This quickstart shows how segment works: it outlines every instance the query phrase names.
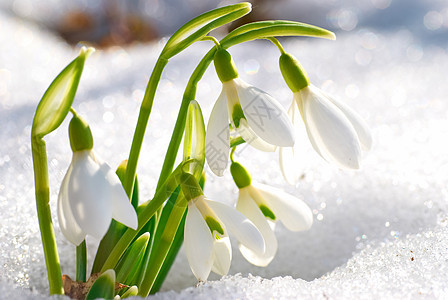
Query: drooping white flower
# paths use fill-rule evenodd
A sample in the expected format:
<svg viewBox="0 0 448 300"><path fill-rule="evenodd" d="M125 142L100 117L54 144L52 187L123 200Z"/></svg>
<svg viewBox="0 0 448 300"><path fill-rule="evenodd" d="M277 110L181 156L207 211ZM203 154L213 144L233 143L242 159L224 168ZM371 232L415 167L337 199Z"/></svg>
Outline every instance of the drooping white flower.
<svg viewBox="0 0 448 300"><path fill-rule="evenodd" d="M251 263L258 266L266 266L271 262L275 255L277 250L277 241L274 232L276 222L281 221L286 228L291 231L303 231L307 230L312 226L313 220L313 215L311 209L307 206L305 202L279 189L258 183L253 183L248 172L239 163L233 162L231 166L231 172L235 182L239 189L239 194L236 209L246 216L250 220L251 220L261 233L266 243L266 248L264 254L257 253L248 248L240 243L239 248L244 257Z"/></svg>
<svg viewBox="0 0 448 300"><path fill-rule="evenodd" d="M58 217L61 230L64 235L72 244L79 245L85 238L87 234L101 240L107 231L112 218L133 229L137 229L138 225L137 215L126 194L117 175L107 164L97 157L92 149L93 143L89 127L83 119L75 115L70 123L69 131L73 155L69 168L62 182L58 198Z"/></svg>
<svg viewBox="0 0 448 300"><path fill-rule="evenodd" d="M315 151L323 158L341 168L352 169L359 169L362 156L362 151L369 151L372 145L372 138L367 124L361 117L348 106L328 95L310 83L307 75L299 63L292 55L284 53L280 58L280 67L286 82L293 92L293 102L289 111L289 114L293 121L298 109L304 122L307 135ZM280 159L281 169L284 176L290 183L296 181L298 166L293 161L297 151L296 147L293 148L284 148L280 149Z"/></svg>
<svg viewBox="0 0 448 300"><path fill-rule="evenodd" d="M227 51L220 49L215 56L215 65L218 74L223 84L222 90L212 110L207 127L205 146L205 154L211 170L218 176L222 176L227 166L230 147L230 136L229 123L248 144L262 151L274 151L276 146L287 147L294 145L294 130L285 110L272 96L261 90L246 83L238 77L236 69L230 56Z"/></svg>
<svg viewBox="0 0 448 300"><path fill-rule="evenodd" d="M232 251L228 234L228 231L232 233L241 245L253 252L262 255L265 249L265 243L261 234L255 225L247 218L242 214L234 209L224 204L206 199L202 194L188 202L188 209L185 223L184 238L184 244L187 258L193 273L199 281L206 281L211 271L223 276L227 274L230 267L232 256Z"/></svg>

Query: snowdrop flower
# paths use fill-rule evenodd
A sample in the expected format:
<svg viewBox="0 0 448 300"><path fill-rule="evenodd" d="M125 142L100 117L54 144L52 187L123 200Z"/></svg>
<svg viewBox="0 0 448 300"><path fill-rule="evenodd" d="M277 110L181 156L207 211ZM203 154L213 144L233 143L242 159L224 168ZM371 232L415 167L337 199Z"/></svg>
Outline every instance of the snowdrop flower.
<svg viewBox="0 0 448 300"><path fill-rule="evenodd" d="M205 154L211 170L218 176L222 176L227 166L230 147L230 141L229 120L232 126L247 143L256 148L263 151L274 151L276 146L289 147L294 144L294 130L285 110L272 96L246 83L240 79L230 54L222 48L217 50L214 60L215 66L218 76L223 84L222 90L212 110L208 123L205 142Z"/></svg>
<svg viewBox="0 0 448 300"><path fill-rule="evenodd" d="M81 117L75 114L70 123L69 128L70 141L73 152L72 162L62 182L58 198L58 217L61 230L63 234L72 244L79 245L85 238L87 234L101 240L107 231L112 218L133 229L137 229L138 223L137 216L116 174L108 165L97 157L93 150L93 141L89 126Z"/></svg>
<svg viewBox="0 0 448 300"><path fill-rule="evenodd" d="M229 270L232 257L232 251L228 234L228 230L232 233L241 245L257 254L262 255L265 249L265 243L261 234L254 224L243 215L234 209L224 204L206 199L203 194L201 189L195 178L191 175L186 173L183 175L181 187L186 199L188 200L188 209L185 223L184 234L184 245L188 261L191 269L198 281L206 281L211 271L223 276L227 274Z"/></svg>
<svg viewBox="0 0 448 300"><path fill-rule="evenodd" d="M251 177L247 170L240 164L236 162L232 162L230 169L235 182L239 190L238 202L236 208L254 223L261 233L266 243L266 248L263 254L256 253L242 244L238 246L244 257L253 264L259 266L266 266L271 262L275 255L277 250L277 241L274 232L276 222L280 220L287 229L291 231L303 231L311 228L313 221L313 215L311 209L301 200L281 190L265 185L251 182Z"/></svg>
<svg viewBox="0 0 448 300"><path fill-rule="evenodd" d="M349 107L328 95L310 83L307 74L295 57L287 53L283 53L280 58L280 68L283 76L287 84L293 92L293 102L289 111L290 118L294 118L298 109L305 124L306 132L311 143L316 152L323 158L341 168L355 169L359 168L362 154L362 150L366 151L370 150L372 143L372 139L369 128L364 120ZM293 164L285 157L292 157L293 148L282 148L280 151L280 162L283 173L287 179L294 173L294 168L298 167Z"/></svg>

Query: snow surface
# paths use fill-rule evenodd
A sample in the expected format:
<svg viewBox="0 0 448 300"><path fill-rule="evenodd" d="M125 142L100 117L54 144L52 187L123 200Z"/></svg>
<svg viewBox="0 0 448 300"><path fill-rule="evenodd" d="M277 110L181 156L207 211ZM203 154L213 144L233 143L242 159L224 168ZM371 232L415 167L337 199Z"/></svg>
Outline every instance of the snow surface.
<svg viewBox="0 0 448 300"><path fill-rule="evenodd" d="M209 283L196 287L183 250L179 255L160 293L152 297L159 299L221 298L260 299L268 298L359 299L364 298L440 299L448 297L448 131L448 87L446 83L448 66L448 8L443 1L402 1L372 0L370 4L378 8L344 8L356 13L356 23L353 28L353 15L333 11L341 19L328 18L339 26L337 41L298 38L283 40L284 46L302 62L314 84L342 99L362 115L371 127L375 141L373 149L366 156L360 171L341 171L327 164L311 150L307 141L302 141L307 150L303 168L304 177L296 187L287 186L281 177L276 153L266 154L244 147L236 153L237 159L247 165L255 180L282 188L303 199L313 210L315 223L309 232L290 233L280 225L277 229L279 248L276 258L267 268L255 267L246 262L236 248L229 276L222 279L211 275ZM48 299L47 279L34 201L34 190L30 144L31 122L37 103L52 80L79 52L43 29L0 12L0 217L0 299ZM74 106L90 123L94 135L96 152L112 166L117 166L127 156L141 100L150 73L164 40L159 43L98 51L87 61ZM201 57L212 45L204 41L175 57L164 72L145 139L138 170L142 199L149 199L153 193L180 99L189 76ZM269 92L287 108L293 97L280 76L277 63L278 51L266 41L260 41L230 48L243 79ZM71 158L66 120L57 131L46 137L51 187L51 202L63 274L74 276L74 247L65 240L60 232L55 212L58 189ZM228 174L222 179L209 174L205 194L210 198L233 204L238 192ZM207 117L220 89L219 81L211 67L199 85L197 98ZM408 16L404 25L392 24L389 28L380 17L378 24L361 17L390 12L387 7L397 10L397 2L405 7L426 8ZM90 239L89 246L94 247L96 241Z"/></svg>

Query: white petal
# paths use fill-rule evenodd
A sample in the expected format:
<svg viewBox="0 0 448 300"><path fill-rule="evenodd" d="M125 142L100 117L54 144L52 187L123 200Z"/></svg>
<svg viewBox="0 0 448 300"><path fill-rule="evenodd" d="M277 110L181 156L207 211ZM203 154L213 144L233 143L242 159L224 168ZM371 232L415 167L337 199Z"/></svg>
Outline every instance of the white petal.
<svg viewBox="0 0 448 300"><path fill-rule="evenodd" d="M77 246L85 239L85 234L79 226L75 220L70 207L68 195L68 186L70 175L72 171L72 167L71 164L62 182L58 197L57 212L58 210L58 218L61 231L63 234L69 241Z"/></svg>
<svg viewBox="0 0 448 300"><path fill-rule="evenodd" d="M222 176L227 166L230 146L229 120L225 93L223 89L212 110L207 127L205 142L205 155L207 159L207 162L211 170L218 176Z"/></svg>
<svg viewBox="0 0 448 300"><path fill-rule="evenodd" d="M263 238L261 234L254 224L246 217L241 213L229 206L215 201L206 200L206 202L209 206L217 215L225 225L228 230L233 234L238 241L246 247L251 249L253 251L262 254L265 250L265 243Z"/></svg>
<svg viewBox="0 0 448 300"><path fill-rule="evenodd" d="M213 260L212 271L222 276L226 276L230 268L232 256L232 251L229 236L223 236L218 240L214 240L213 249Z"/></svg>
<svg viewBox="0 0 448 300"><path fill-rule="evenodd" d="M351 123L355 130L357 134L363 150L366 151L370 150L372 146L372 137L368 126L364 119L360 116L352 109L344 103L343 103L324 93L330 101L340 109L345 115Z"/></svg>
<svg viewBox="0 0 448 300"><path fill-rule="evenodd" d="M285 226L288 229L292 231L303 231L311 228L313 221L313 215L311 210L305 202L279 189L258 183L253 183L253 187L257 188L261 194L269 203L274 213Z"/></svg>
<svg viewBox="0 0 448 300"><path fill-rule="evenodd" d="M240 125L237 129L237 131L240 135L248 144L257 149L261 151L270 152L274 152L276 148L276 146L268 143L263 140L255 134L255 133L249 126L247 122L247 120L243 119L240 120Z"/></svg>
<svg viewBox="0 0 448 300"><path fill-rule="evenodd" d="M350 122L338 107L337 107L315 88L310 85L300 91L303 103L303 116L309 138L314 148L323 158L336 164L340 167L355 169L359 168L359 163L361 155L360 143L356 132Z"/></svg>
<svg viewBox="0 0 448 300"><path fill-rule="evenodd" d="M288 111L288 115L291 119L292 123L296 128L296 141L293 147L279 147L279 163L282 174L284 178L289 184L294 185L298 182L300 177L303 172L303 166L306 161L304 154L305 147L304 146L304 139L297 138L298 133L304 130L297 130L298 123L296 119L298 114L297 107L294 99Z"/></svg>
<svg viewBox="0 0 448 300"><path fill-rule="evenodd" d="M254 201L250 198L248 190L250 186L245 188L240 189L236 209L246 216L257 228L262 235L266 246L265 251L261 256L257 251L256 253L239 242L239 248L243 256L251 263L257 266L267 266L271 262L275 255L277 250L277 241L273 231L268 222Z"/></svg>
<svg viewBox="0 0 448 300"><path fill-rule="evenodd" d="M110 203L112 206L112 218L121 223L135 230L137 229L138 225L138 220L137 215L118 177L114 171L110 167L107 163L101 163L100 168L111 187L111 196Z"/></svg>
<svg viewBox="0 0 448 300"><path fill-rule="evenodd" d="M70 201L70 206L76 221L85 233L93 236L98 239L101 239L107 231L111 221L112 211L112 205L111 200L112 194L110 185L100 170L99 166L90 155L90 151L81 151L73 153L73 167L68 186L68 193Z"/></svg>
<svg viewBox="0 0 448 300"><path fill-rule="evenodd" d="M191 200L188 205L188 209L185 223L184 238L184 245L188 261L191 269L196 278L200 281L206 281L212 268L213 260L213 238L209 228L206 223L201 214Z"/></svg>
<svg viewBox="0 0 448 300"><path fill-rule="evenodd" d="M240 103L249 125L254 132L258 136L266 142L273 145L286 147L293 146L294 142L294 129L284 109L272 96L261 90L247 84L243 81L239 79L235 79L235 85L237 90Z"/></svg>

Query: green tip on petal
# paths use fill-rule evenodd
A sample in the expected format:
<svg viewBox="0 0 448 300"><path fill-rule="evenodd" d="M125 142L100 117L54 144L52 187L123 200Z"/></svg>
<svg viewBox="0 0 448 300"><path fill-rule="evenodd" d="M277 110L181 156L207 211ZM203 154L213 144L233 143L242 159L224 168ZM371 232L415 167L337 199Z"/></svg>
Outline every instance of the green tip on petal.
<svg viewBox="0 0 448 300"><path fill-rule="evenodd" d="M231 166L230 167L230 171L235 183L239 189L249 186L251 183L251 178L250 174L240 163L236 162L232 162Z"/></svg>
<svg viewBox="0 0 448 300"><path fill-rule="evenodd" d="M186 199L189 201L203 195L203 192L198 182L194 176L188 173L183 173L180 177L180 183L182 191Z"/></svg>
<svg viewBox="0 0 448 300"><path fill-rule="evenodd" d="M217 74L221 82L225 82L229 81L238 77L238 72L235 65L232 57L228 51L227 51L223 48L219 48L216 52L214 58L214 63Z"/></svg>
<svg viewBox="0 0 448 300"><path fill-rule="evenodd" d="M69 124L69 132L70 144L73 152L81 151L85 150L89 150L93 148L93 139L91 131L88 124L81 116L75 114Z"/></svg>
<svg viewBox="0 0 448 300"><path fill-rule="evenodd" d="M259 207L261 211L265 217L270 219L274 221L276 220L276 217L273 211L266 206L264 205L260 205Z"/></svg>
<svg viewBox="0 0 448 300"><path fill-rule="evenodd" d="M208 226L209 227L212 234L215 232L219 233L220 235L224 235L224 230L219 222L215 219L213 217L207 216L205 219L206 222Z"/></svg>
<svg viewBox="0 0 448 300"><path fill-rule="evenodd" d="M288 86L291 90L294 93L304 88L310 84L308 76L306 72L297 59L292 55L288 53L284 53L280 56L279 63L280 69L283 77Z"/></svg>
<svg viewBox="0 0 448 300"><path fill-rule="evenodd" d="M236 104L233 108L232 115L233 123L235 124L236 128L239 128L240 124L240 120L242 119L246 119L244 113L240 104Z"/></svg>

